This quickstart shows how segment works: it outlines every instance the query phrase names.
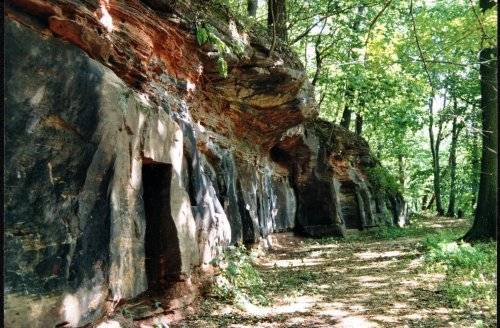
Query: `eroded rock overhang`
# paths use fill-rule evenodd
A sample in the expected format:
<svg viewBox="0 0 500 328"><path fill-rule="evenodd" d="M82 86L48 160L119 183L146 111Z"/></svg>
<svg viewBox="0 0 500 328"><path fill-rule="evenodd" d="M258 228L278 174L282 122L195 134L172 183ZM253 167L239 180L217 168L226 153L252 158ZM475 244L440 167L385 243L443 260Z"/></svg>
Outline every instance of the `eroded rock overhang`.
<svg viewBox="0 0 500 328"><path fill-rule="evenodd" d="M65 1L13 0L6 3L6 160L6 313L12 326L37 324L42 327L64 323L75 326L95 321L122 298L129 299L147 290L150 280L145 259L148 253L148 221L153 218L143 197L148 194L144 181L154 181L154 176L145 177L145 166L158 166L168 180L169 190L158 190L164 196L169 214L161 218L170 224L157 228L175 230L177 241L161 247L175 248L177 266L170 272L156 274L165 278L172 275L180 282L187 285L194 269L206 266L229 243L269 243L268 236L272 232L296 229L311 236L342 235L350 220L361 227L393 221L385 197L371 190L362 172L363 161L370 155L354 141L361 139L350 135L342 141L331 142L344 133L326 122L306 123L317 116L312 89L297 58L278 47L270 55L271 43L267 37L248 31L205 1L147 1ZM216 51L210 45L198 46L195 37L196 24L202 21L215 27L219 38L227 44L242 42L245 50L239 55L227 55L228 77L222 78L218 72ZM325 138L321 131L326 129L336 138Z"/></svg>

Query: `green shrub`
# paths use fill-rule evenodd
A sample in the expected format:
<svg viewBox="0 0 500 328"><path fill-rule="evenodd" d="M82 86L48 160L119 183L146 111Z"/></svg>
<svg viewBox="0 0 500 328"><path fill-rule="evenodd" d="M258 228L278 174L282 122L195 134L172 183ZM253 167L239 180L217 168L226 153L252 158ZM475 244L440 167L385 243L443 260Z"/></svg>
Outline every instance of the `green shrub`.
<svg viewBox="0 0 500 328"><path fill-rule="evenodd" d="M369 183L376 189L385 191L389 193L395 193L400 192L400 185L392 174L384 167L379 165L369 168L365 168Z"/></svg>
<svg viewBox="0 0 500 328"><path fill-rule="evenodd" d="M212 295L226 302L233 302L241 298L246 298L253 303L258 304L267 305L268 301L264 292L264 283L260 276L259 272L254 265L254 259L244 246L230 246L221 256L215 259L212 263L220 268L221 272L211 289Z"/></svg>

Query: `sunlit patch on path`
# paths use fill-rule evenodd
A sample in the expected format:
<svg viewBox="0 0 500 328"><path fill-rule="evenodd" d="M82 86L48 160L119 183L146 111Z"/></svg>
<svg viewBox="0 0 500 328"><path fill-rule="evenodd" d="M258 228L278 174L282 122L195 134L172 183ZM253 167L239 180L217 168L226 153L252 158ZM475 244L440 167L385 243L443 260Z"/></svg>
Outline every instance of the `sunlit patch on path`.
<svg viewBox="0 0 500 328"><path fill-rule="evenodd" d="M203 300L187 310L184 320L171 323L171 327L228 327L235 328L258 327L351 327L359 328L372 327L474 327L475 320L484 319L482 314L466 313L447 305L437 286L445 279L443 274L426 273L417 245L421 237L402 237L390 240L378 240L374 238L355 238L349 241L336 240L326 243L316 240L295 237L291 234L276 235L277 247L258 259L257 264L264 280L271 306L258 306L248 303L237 306L219 303L214 299ZM463 220L451 220L440 218L426 224L438 230L444 227L463 226L465 231L468 224Z"/></svg>

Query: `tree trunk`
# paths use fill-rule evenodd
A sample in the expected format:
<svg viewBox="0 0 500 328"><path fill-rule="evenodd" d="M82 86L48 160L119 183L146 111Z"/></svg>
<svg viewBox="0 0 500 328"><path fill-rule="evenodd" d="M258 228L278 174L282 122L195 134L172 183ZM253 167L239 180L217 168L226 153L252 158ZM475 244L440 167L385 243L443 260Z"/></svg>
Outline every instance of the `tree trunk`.
<svg viewBox="0 0 500 328"><path fill-rule="evenodd" d="M308 64L307 50L309 42L308 44L308 42L306 37L304 40L304 67L307 68Z"/></svg>
<svg viewBox="0 0 500 328"><path fill-rule="evenodd" d="M458 137L460 129L457 125L457 118L458 117L454 116L452 124L452 138L450 148L449 160L450 174L450 189L449 202L447 211L446 216L451 217L455 216L455 209L456 187L456 150ZM456 98L454 102L454 106L456 109Z"/></svg>
<svg viewBox="0 0 500 328"><path fill-rule="evenodd" d="M432 156L433 178L434 196L436 203L436 210L438 215L442 216L444 213L444 211L441 200L440 187L440 175L439 152L439 148L441 135L442 123L440 120L438 134L436 140L433 131L434 122L433 111L433 101L434 95L431 95L429 103L429 135L431 152Z"/></svg>
<svg viewBox="0 0 500 328"><path fill-rule="evenodd" d="M352 112L349 108L349 104L347 103L346 102L344 109L341 120L340 125L348 130L350 125ZM346 92L346 97L348 99L350 99L350 95L349 98L347 95L350 94L348 89Z"/></svg>
<svg viewBox="0 0 500 328"><path fill-rule="evenodd" d="M436 154L435 163L435 170L434 168L435 176L435 184L434 189L435 187L436 209L438 215L443 216L444 214L444 209L441 196L441 179L440 152L440 148L441 142L443 138L442 134L443 132L443 117L439 117L438 130L435 142L435 156ZM444 97L443 110L446 106L446 92Z"/></svg>
<svg viewBox="0 0 500 328"><path fill-rule="evenodd" d="M355 133L359 135L363 134L362 133L363 119L361 115L362 114L356 113L355 126Z"/></svg>
<svg viewBox="0 0 500 328"><path fill-rule="evenodd" d="M404 190L404 168L403 157L402 155L398 155L398 169L399 177L398 175L399 180L402 190Z"/></svg>
<svg viewBox="0 0 500 328"><path fill-rule="evenodd" d="M350 125L352 112L350 105L354 98L354 89L352 85L348 81L345 93L345 97L346 101L340 125L348 130ZM358 14L353 22L352 29L356 34L359 30L362 15L364 11L364 5L360 5L358 8ZM358 59L358 55L351 50L350 57L353 61Z"/></svg>
<svg viewBox="0 0 500 328"><path fill-rule="evenodd" d="M316 70L311 83L314 87L315 86L317 82L320 75L322 64L322 59L320 48L322 33L326 25L327 20L325 20L315 42L315 52Z"/></svg>
<svg viewBox="0 0 500 328"><path fill-rule="evenodd" d="M496 61L497 53L497 48L483 48L480 54L481 98L482 120L482 148L481 169L478 198L474 221L472 227L466 234L463 239L467 241L472 241L490 239L496 239L496 217L497 211L496 206L497 194L497 157L498 147L497 143L498 133L498 123L496 81L497 72ZM484 1L480 4L484 5Z"/></svg>
<svg viewBox="0 0 500 328"><path fill-rule="evenodd" d="M433 204L435 200L435 194L433 193L429 201L429 202L425 208L426 210L430 210L431 209Z"/></svg>
<svg viewBox="0 0 500 328"><path fill-rule="evenodd" d="M247 12L248 16L252 17L256 17L258 6L258 0L247 0Z"/></svg>
<svg viewBox="0 0 500 328"><path fill-rule="evenodd" d="M479 188L480 167L479 142L479 135L477 132L473 132L473 147L471 157L472 157L471 161L473 173L472 190L474 196L473 196L471 204L472 209L474 209L477 202L477 196Z"/></svg>
<svg viewBox="0 0 500 328"><path fill-rule="evenodd" d="M270 34L275 36L286 42L288 37L287 32L286 21L287 23L286 14L286 0L268 0L268 16L267 20L268 28Z"/></svg>
<svg viewBox="0 0 500 328"><path fill-rule="evenodd" d="M429 195L425 194L424 195L422 199L421 210L425 210L426 208L426 207L428 196Z"/></svg>

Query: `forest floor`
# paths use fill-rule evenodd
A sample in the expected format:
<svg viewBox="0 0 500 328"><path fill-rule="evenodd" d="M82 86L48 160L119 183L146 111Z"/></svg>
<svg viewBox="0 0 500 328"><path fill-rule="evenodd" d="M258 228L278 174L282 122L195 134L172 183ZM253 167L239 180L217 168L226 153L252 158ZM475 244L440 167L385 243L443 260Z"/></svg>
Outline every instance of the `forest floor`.
<svg viewBox="0 0 500 328"><path fill-rule="evenodd" d="M419 243L429 233L438 230L453 230L459 235L467 230L470 222L463 219L427 218L420 222L416 233L382 239L374 234L350 230L345 240L332 238L322 239L306 239L287 234L276 234L274 248L256 259L256 266L263 280L265 296L269 301L268 306L257 306L248 302L236 305L219 298L204 298L187 308L185 317L180 321L171 323L169 327L228 327L235 328L258 327L468 327L495 327L497 310L489 308L454 308L442 294L441 285L446 274L426 271Z"/></svg>

